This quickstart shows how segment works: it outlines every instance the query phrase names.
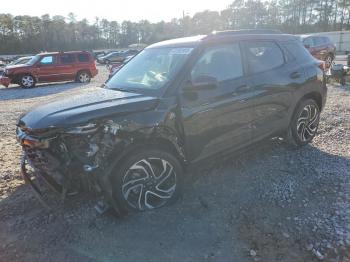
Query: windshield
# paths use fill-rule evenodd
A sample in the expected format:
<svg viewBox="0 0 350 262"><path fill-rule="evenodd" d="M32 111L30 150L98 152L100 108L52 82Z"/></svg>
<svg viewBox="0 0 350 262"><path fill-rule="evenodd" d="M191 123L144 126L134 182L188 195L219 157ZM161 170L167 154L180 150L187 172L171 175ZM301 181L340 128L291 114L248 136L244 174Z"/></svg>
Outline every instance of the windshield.
<svg viewBox="0 0 350 262"><path fill-rule="evenodd" d="M152 48L148 49L145 49L126 64L107 82L107 88L115 89L132 90L139 89L154 90L162 88L167 82L173 78L187 59L193 48Z"/></svg>
<svg viewBox="0 0 350 262"><path fill-rule="evenodd" d="M40 55L35 55L37 56L34 56L25 64L29 65L33 65L40 59Z"/></svg>

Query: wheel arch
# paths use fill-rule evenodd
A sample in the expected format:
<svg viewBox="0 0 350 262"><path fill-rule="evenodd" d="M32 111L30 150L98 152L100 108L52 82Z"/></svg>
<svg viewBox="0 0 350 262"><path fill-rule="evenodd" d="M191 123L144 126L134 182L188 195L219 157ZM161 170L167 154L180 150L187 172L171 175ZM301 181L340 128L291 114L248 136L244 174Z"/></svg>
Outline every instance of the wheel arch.
<svg viewBox="0 0 350 262"><path fill-rule="evenodd" d="M37 81L38 83L38 78L33 74L30 72L20 72L22 73L17 73L12 75L11 77L12 81L16 83L20 83L22 77L26 75L28 75L32 76L36 83Z"/></svg>
<svg viewBox="0 0 350 262"><path fill-rule="evenodd" d="M85 72L89 74L91 78L92 76L90 69L85 68L83 69L79 69L76 74L76 79L77 79L80 73Z"/></svg>
<svg viewBox="0 0 350 262"><path fill-rule="evenodd" d="M306 94L302 97L301 98L298 103L298 104L302 101L308 99L312 99L316 102L319 107L320 111L323 109L323 104L322 95L318 92L314 91Z"/></svg>
<svg viewBox="0 0 350 262"><path fill-rule="evenodd" d="M140 138L136 139L131 143L127 144L122 147L122 149L116 149L119 153L117 158L114 160L116 165L121 161L127 157L134 152L143 148L156 149L163 150L173 155L179 160L181 164L185 164L186 160L183 152L181 147L170 140L159 136L155 137L146 138Z"/></svg>

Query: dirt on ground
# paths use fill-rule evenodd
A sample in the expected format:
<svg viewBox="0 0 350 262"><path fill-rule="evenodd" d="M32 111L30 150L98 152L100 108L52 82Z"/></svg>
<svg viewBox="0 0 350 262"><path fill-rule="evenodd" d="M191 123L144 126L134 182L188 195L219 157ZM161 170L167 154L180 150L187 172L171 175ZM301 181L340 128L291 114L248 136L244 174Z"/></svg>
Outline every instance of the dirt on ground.
<svg viewBox="0 0 350 262"><path fill-rule="evenodd" d="M239 261L284 261L288 262L309 261L350 261L350 86L329 85L328 101L322 115L318 134L313 143L298 150L292 149L279 139L264 142L244 151L193 166L187 172L188 177L183 197L173 205L149 212L131 214L122 218L117 218L110 212L100 215L93 209L96 202L95 196L80 195L54 207L54 212L47 212L35 198L30 188L24 184L19 171L21 149L15 138L15 124L21 114L33 107L49 101L87 92L92 92L102 84L108 73L101 66L100 73L90 84L65 83L45 84L32 89L25 90L15 86L0 89L0 261Z"/></svg>

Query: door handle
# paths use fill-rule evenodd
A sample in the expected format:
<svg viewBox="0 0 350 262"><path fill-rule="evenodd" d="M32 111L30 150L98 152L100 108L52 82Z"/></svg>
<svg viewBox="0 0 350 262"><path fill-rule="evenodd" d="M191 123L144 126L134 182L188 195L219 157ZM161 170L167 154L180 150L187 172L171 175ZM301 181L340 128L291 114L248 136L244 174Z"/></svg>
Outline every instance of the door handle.
<svg viewBox="0 0 350 262"><path fill-rule="evenodd" d="M290 74L290 77L293 79L300 78L301 77L301 73L299 72L294 72Z"/></svg>

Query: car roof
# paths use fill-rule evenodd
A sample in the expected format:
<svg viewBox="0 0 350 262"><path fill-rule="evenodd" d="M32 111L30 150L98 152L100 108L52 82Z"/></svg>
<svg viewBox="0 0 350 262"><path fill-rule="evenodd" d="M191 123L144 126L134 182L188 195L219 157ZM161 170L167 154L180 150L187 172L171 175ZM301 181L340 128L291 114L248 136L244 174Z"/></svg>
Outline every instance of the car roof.
<svg viewBox="0 0 350 262"><path fill-rule="evenodd" d="M212 42L223 40L275 40L284 41L297 40L299 37L289 34L285 34L277 31L271 30L240 30L236 31L221 31L206 35L200 35L188 37L178 38L164 41L153 44L147 47L146 49L152 48L171 47L195 47L203 43Z"/></svg>
<svg viewBox="0 0 350 262"><path fill-rule="evenodd" d="M84 53L89 54L89 52L87 51L68 51L64 52L43 52L38 54L42 56L45 55L51 55L66 54L75 54Z"/></svg>
<svg viewBox="0 0 350 262"><path fill-rule="evenodd" d="M329 39L329 37L324 35L319 35L315 34L317 35L303 34L305 35L301 35L299 36L303 39L310 37L320 37Z"/></svg>

